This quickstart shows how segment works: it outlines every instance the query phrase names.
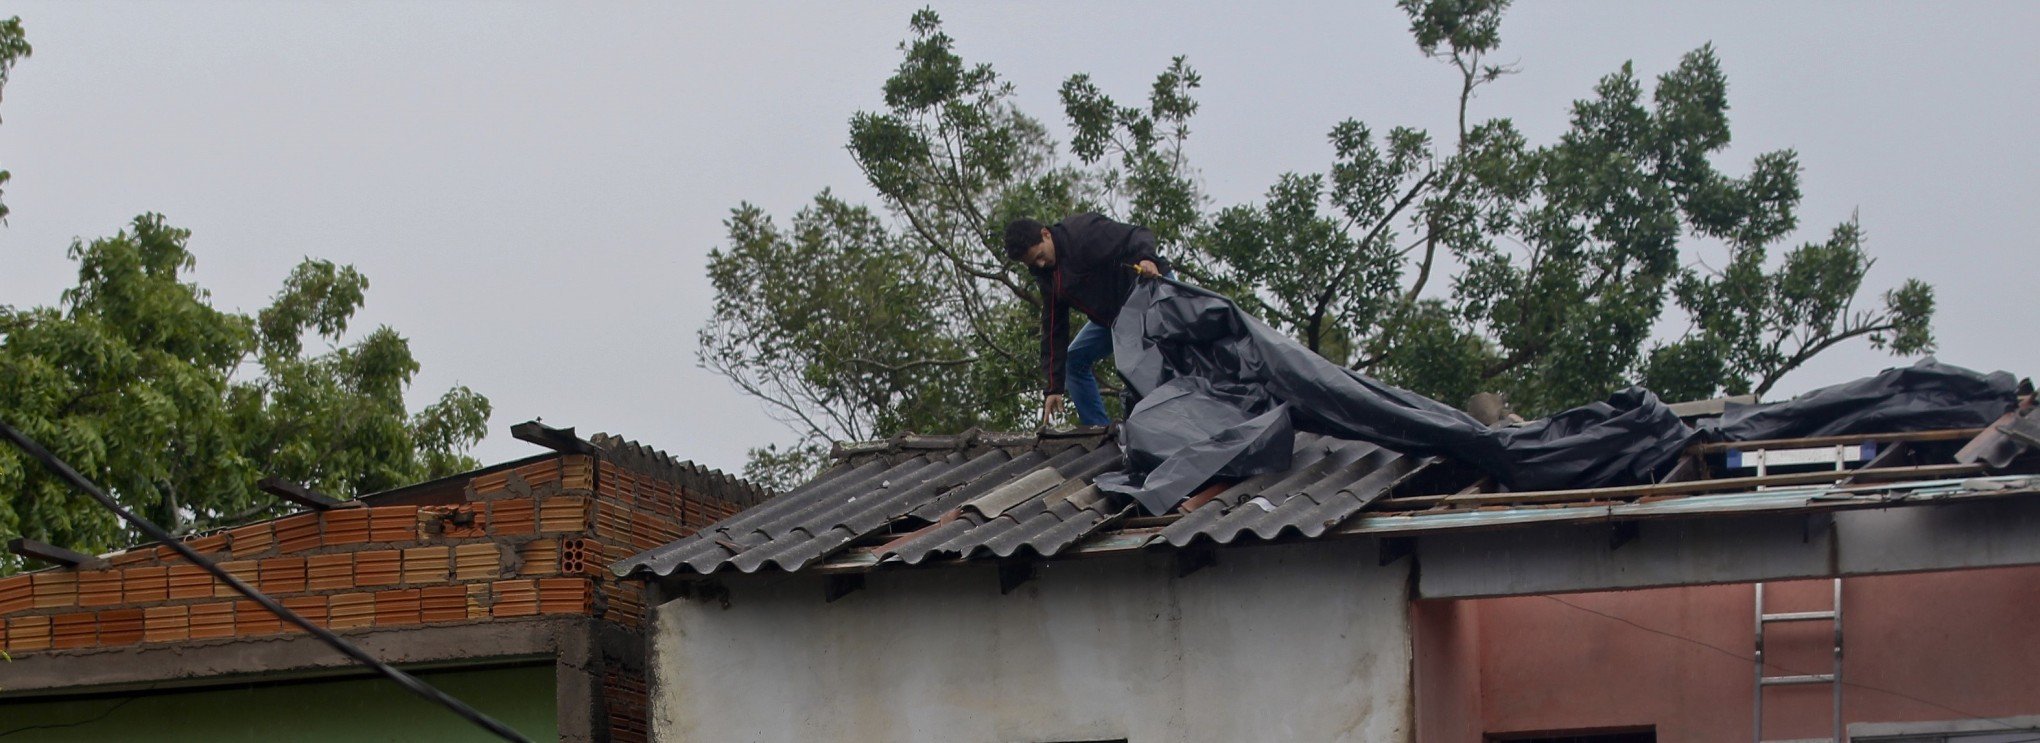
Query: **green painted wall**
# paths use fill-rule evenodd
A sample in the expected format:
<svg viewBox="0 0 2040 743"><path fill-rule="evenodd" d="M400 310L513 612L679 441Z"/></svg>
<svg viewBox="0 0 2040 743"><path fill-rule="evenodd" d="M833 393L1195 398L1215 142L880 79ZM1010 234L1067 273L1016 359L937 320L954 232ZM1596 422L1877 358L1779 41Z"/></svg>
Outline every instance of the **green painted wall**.
<svg viewBox="0 0 2040 743"><path fill-rule="evenodd" d="M157 743L179 741L320 743L330 741L487 741L498 740L441 707L420 699L391 682L378 678L325 681L302 681L59 701L0 702L0 743L142 741ZM485 670L449 670L417 673L421 679L538 741L557 739L554 667L545 665Z"/></svg>

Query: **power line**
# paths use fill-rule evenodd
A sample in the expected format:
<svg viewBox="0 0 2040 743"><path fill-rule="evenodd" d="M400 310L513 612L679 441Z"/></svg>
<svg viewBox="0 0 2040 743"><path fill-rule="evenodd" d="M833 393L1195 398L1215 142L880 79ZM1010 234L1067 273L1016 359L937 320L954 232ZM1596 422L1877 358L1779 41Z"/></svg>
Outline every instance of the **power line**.
<svg viewBox="0 0 2040 743"><path fill-rule="evenodd" d="M1571 608L1625 624L1638 629L1696 645L1747 663L1755 662L1755 655L1747 655L1693 638L1646 626L1624 618L1575 604L1553 596L1544 595L1540 597ZM1845 686L1888 694L1958 714L1969 720L1989 722L2003 727L2010 731L2040 731L2040 727L2015 725L2006 721L1970 712L1898 691L1851 681L1844 680L1840 682ZM1765 661L1766 666L1795 674L1811 674L1812 672L1793 668L1770 661ZM2028 739L2040 743L2040 738Z"/></svg>
<svg viewBox="0 0 2040 743"><path fill-rule="evenodd" d="M461 717L505 740L521 743L530 743L528 738L449 695L402 671L380 661L354 645L286 608L217 566L156 525L132 513L37 442L0 420L0 434L38 461L72 487L85 493L151 538L160 542L278 617L305 630L344 655L371 668L414 694L446 708Z"/></svg>

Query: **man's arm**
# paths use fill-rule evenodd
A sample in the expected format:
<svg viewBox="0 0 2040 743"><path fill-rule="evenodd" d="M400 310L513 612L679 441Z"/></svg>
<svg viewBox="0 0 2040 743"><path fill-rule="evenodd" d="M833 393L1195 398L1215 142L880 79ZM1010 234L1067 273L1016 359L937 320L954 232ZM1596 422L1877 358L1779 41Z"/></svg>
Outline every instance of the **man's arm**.
<svg viewBox="0 0 2040 743"><path fill-rule="evenodd" d="M1051 277L1040 280L1042 300L1041 331L1041 362L1047 385L1045 392L1049 395L1060 395L1065 392L1064 359L1069 342L1068 309L1054 290Z"/></svg>
<svg viewBox="0 0 2040 743"><path fill-rule="evenodd" d="M1172 271L1172 264L1158 255L1156 237L1148 228L1140 226L1131 226L1132 231L1126 242L1126 264L1137 265L1143 261L1153 262L1160 272Z"/></svg>

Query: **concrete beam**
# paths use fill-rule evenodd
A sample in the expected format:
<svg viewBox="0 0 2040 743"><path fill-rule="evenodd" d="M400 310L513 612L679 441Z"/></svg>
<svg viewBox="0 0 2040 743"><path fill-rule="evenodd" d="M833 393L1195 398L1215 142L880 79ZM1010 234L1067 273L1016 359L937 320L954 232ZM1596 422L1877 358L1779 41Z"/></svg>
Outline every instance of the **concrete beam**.
<svg viewBox="0 0 2040 743"><path fill-rule="evenodd" d="M296 634L66 651L45 651L16 655L0 676L0 701L56 694L104 693L146 688L152 690L243 682L252 678L273 679L352 674L362 667L308 635ZM412 668L526 661L552 662L568 653L600 652L601 641L590 641L592 619L576 617L493 621L488 623L380 629L343 633L344 637L385 662ZM578 658L579 666L593 665L585 658Z"/></svg>
<svg viewBox="0 0 2040 743"><path fill-rule="evenodd" d="M1727 518L1640 521L1633 539L1613 549L1605 525L1543 525L1475 532L1440 532L1415 537L1419 598L1468 598L1830 577L2040 564L2040 498L2007 498L1874 510L1746 515Z"/></svg>

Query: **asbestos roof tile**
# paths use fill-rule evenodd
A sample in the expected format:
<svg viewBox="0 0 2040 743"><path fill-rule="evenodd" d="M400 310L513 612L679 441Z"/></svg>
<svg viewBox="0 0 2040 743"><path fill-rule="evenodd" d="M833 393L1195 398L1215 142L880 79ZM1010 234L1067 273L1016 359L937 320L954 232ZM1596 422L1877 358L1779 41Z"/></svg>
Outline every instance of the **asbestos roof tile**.
<svg viewBox="0 0 2040 743"><path fill-rule="evenodd" d="M956 436L903 436L881 443L837 446L837 463L808 483L702 530L696 535L651 550L618 564L619 572L641 570L663 575L683 569L702 575L718 571L799 570L857 543L886 542L873 552L879 561L914 565L936 560L1054 554L1130 512L1126 499L1101 492L1090 483L1097 475L1119 469L1124 461L1117 443L1097 432L1058 436L1019 436L972 431ZM1247 533L1266 540L1290 533L1315 535L1359 512L1417 465L1419 461L1369 444L1301 434L1292 468L1231 484L1159 533L1154 542L1182 546L1202 538L1227 544Z"/></svg>

